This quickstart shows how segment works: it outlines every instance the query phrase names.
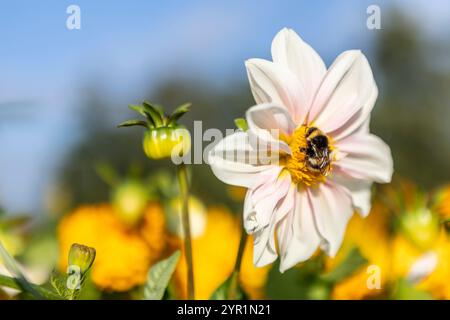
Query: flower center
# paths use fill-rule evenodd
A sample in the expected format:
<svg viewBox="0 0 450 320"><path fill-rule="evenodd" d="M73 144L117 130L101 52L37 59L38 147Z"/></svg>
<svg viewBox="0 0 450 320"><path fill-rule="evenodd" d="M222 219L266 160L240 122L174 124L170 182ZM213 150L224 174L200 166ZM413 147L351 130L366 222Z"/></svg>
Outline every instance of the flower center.
<svg viewBox="0 0 450 320"><path fill-rule="evenodd" d="M324 181L331 168L332 156L332 152L331 139L316 127L301 126L296 129L291 137L287 141L291 149L291 155L287 156L284 163L286 168L290 173L292 178L295 183L310 186Z"/></svg>

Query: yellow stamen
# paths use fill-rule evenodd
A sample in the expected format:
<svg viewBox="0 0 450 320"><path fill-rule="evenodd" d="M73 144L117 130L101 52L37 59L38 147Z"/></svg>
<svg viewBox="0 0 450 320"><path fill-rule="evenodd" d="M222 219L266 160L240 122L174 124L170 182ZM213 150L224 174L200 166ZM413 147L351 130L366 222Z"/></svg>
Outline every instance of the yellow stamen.
<svg viewBox="0 0 450 320"><path fill-rule="evenodd" d="M284 139L289 145L291 149L291 154L282 159L282 163L291 175L293 182L300 185L311 186L326 180L326 173L314 172L307 167L306 160L306 155L307 141L306 136L307 130L311 127L305 126L301 126L296 129L291 137ZM329 145L330 151L332 150L331 144ZM330 144L332 140L328 139Z"/></svg>

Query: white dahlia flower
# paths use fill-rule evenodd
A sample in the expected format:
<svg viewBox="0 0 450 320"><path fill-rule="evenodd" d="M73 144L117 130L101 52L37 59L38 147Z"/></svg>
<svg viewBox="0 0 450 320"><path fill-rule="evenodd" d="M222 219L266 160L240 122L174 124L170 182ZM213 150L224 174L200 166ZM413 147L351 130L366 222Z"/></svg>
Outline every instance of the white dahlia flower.
<svg viewBox="0 0 450 320"><path fill-rule="evenodd" d="M328 69L318 54L291 29L282 29L272 41L272 61L260 59L251 59L245 62L252 92L257 104L246 112L248 131L239 131L224 138L209 153L208 162L216 176L226 183L248 188L244 205L244 226L247 232L254 235L254 262L257 267L271 263L280 255L280 272L310 258L319 247L332 257L336 254L342 242L347 224L355 210L364 217L369 213L371 204L371 186L373 182L384 183L390 182L393 171L393 162L390 149L380 138L369 133L370 114L377 98L378 92L369 63L364 55L358 50L344 51Z"/></svg>

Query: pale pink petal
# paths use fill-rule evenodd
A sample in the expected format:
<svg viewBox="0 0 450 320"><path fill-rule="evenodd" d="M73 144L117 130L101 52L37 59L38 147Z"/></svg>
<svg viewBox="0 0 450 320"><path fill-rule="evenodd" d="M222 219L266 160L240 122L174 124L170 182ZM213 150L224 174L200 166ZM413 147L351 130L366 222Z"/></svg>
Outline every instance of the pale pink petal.
<svg viewBox="0 0 450 320"><path fill-rule="evenodd" d="M213 172L219 179L228 184L246 187L247 188L255 188L267 181L268 177L277 177L282 169L278 164L270 164L276 160L266 156L251 146L248 135L244 132L237 132L226 137L217 144L212 149L208 154L208 163L211 167Z"/></svg>
<svg viewBox="0 0 450 320"><path fill-rule="evenodd" d="M292 228L292 236L286 247L280 248L280 257L281 261L280 266L280 272L283 272L297 264L310 258L319 246L321 239L314 221L314 214L309 196L306 191L302 191L296 193L295 209L293 213L292 224L291 226L286 225L283 229ZM287 224L287 220L283 222Z"/></svg>
<svg viewBox="0 0 450 320"><path fill-rule="evenodd" d="M368 180L362 180L349 177L344 174L340 173L339 170L335 170L333 179L336 183L341 185L345 187L351 194L353 205L355 209L362 217L366 217L370 213L371 205L371 194L372 182Z"/></svg>
<svg viewBox="0 0 450 320"><path fill-rule="evenodd" d="M292 227L294 219L294 216L295 206L294 209L285 216L278 224L276 233L278 246L280 254L281 255L285 255L288 249L288 247L293 237L293 229Z"/></svg>
<svg viewBox="0 0 450 320"><path fill-rule="evenodd" d="M308 106L306 97L301 84L295 75L290 70L285 67L263 59L251 59L246 61L246 66L251 89L254 97L257 104L268 103L272 103L281 106L286 107L295 123L301 123L305 119Z"/></svg>
<svg viewBox="0 0 450 320"><path fill-rule="evenodd" d="M341 246L347 225L353 213L352 198L345 188L338 185L332 182L328 181L326 183L322 183L316 188L309 189L317 229L323 240L321 247L329 256L334 257Z"/></svg>
<svg viewBox="0 0 450 320"><path fill-rule="evenodd" d="M247 112L246 116L249 128L247 132L250 138L250 143L256 148L261 151L270 150L274 150L277 152L280 150L287 154L291 153L290 148L286 142L279 139L285 136L290 136L296 127L286 109L270 104L261 104L250 108Z"/></svg>
<svg viewBox="0 0 450 320"><path fill-rule="evenodd" d="M381 183L387 183L391 181L393 170L393 160L389 146L376 136L371 134L360 134L356 135L353 135L338 142L336 147L341 151L347 154L346 156L335 163L334 166L350 177L358 179L365 179Z"/></svg>
<svg viewBox="0 0 450 320"><path fill-rule="evenodd" d="M293 121L290 115L286 109L282 107L271 104L261 104L251 107L246 113L246 118L250 129L280 130L279 131L280 134L291 135L297 126Z"/></svg>
<svg viewBox="0 0 450 320"><path fill-rule="evenodd" d="M378 96L378 90L376 86L375 86L369 98L362 108L357 112L344 124L338 129L334 131L327 133L332 137L334 141L338 141L347 137L353 134L365 133L369 133L370 118L370 114L375 104L376 100Z"/></svg>
<svg viewBox="0 0 450 320"><path fill-rule="evenodd" d="M327 133L339 130L344 126L350 126L356 121L360 124L368 117L374 104L368 102L373 100L373 94L376 86L369 63L363 54L359 51L354 50L345 52L339 56L329 69L321 85L313 102L308 118L309 122L318 127L323 131ZM362 110L364 106L368 110Z"/></svg>
<svg viewBox="0 0 450 320"><path fill-rule="evenodd" d="M272 56L273 60L276 64L280 64L286 67L296 75L300 82L305 93L308 104L308 107L310 105L314 96L317 91L322 80L326 73L326 67L323 61L313 48L306 43L291 29L284 28L276 35L272 43Z"/></svg>
<svg viewBox="0 0 450 320"><path fill-rule="evenodd" d="M243 219L244 227L249 234L252 234L259 231L268 226L272 218L275 209L280 200L284 199L288 193L291 182L290 174L283 174L273 179L272 177L263 184L256 188L248 191L244 203L244 215Z"/></svg>
<svg viewBox="0 0 450 320"><path fill-rule="evenodd" d="M263 229L253 234L254 242L253 261L255 266L260 267L264 266L273 262L278 256L275 243L275 230L279 223L284 217L292 212L294 208L296 189L295 185L292 183L287 194L277 205L272 215L270 224Z"/></svg>

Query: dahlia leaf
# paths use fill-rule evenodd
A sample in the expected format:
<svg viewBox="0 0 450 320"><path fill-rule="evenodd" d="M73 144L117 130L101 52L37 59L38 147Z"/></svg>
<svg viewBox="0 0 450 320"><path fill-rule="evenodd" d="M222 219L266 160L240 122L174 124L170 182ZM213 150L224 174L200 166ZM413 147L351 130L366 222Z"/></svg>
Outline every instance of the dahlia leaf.
<svg viewBox="0 0 450 320"><path fill-rule="evenodd" d="M350 276L360 268L368 262L367 259L362 256L358 248L354 247L356 248L351 249L344 260L331 271L321 276L321 279L327 282L331 282L333 283L341 281Z"/></svg>
<svg viewBox="0 0 450 320"><path fill-rule="evenodd" d="M19 283L19 279L0 274L0 287L2 286L10 288L19 290L23 290L23 288ZM38 291L41 296L41 300L43 296L43 298L51 300L61 300L61 297L57 294L43 287L33 284L30 283L30 285L37 293ZM29 291L23 291L23 292L27 297L36 298L36 295L31 294Z"/></svg>
<svg viewBox="0 0 450 320"><path fill-rule="evenodd" d="M169 257L169 258L162 260L157 263L149 270L147 278L147 282L144 288L144 300L161 300L168 285L180 257L180 251L178 250Z"/></svg>
<svg viewBox="0 0 450 320"><path fill-rule="evenodd" d="M0 261L3 261L4 265L8 271L10 273L14 276L17 283L22 290L31 294L38 299L42 299L42 295L31 285L20 270L18 264L15 260L7 251L4 247L0 241Z"/></svg>
<svg viewBox="0 0 450 320"><path fill-rule="evenodd" d="M218 287L213 293L210 298L210 300L228 300L230 297L230 290L235 294L231 298L234 300L240 300L247 299L240 285L239 286L238 275L235 271L234 273Z"/></svg>
<svg viewBox="0 0 450 320"><path fill-rule="evenodd" d="M65 280L61 275L54 271L53 271L50 278L50 283L60 297L66 299L67 295L67 287L65 281Z"/></svg>

